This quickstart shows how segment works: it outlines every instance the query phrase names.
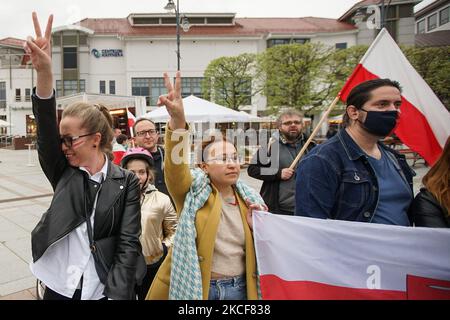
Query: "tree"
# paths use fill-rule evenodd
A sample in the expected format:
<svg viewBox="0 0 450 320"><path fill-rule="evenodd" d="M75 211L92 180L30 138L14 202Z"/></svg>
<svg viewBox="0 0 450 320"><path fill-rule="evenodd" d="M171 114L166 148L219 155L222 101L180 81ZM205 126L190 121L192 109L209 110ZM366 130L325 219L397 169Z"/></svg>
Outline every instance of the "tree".
<svg viewBox="0 0 450 320"><path fill-rule="evenodd" d="M204 79L202 83L202 90L205 98L235 110L239 110L239 106L251 104L251 97L255 95L258 91L252 80L255 76L255 72L256 54L251 54L245 53L240 55L232 57L221 57L211 61L204 72Z"/></svg>
<svg viewBox="0 0 450 320"><path fill-rule="evenodd" d="M328 49L321 44L317 43L308 43L304 44L297 44L277 45L266 50L261 56L259 60L259 68L264 76L264 94L267 98L267 105L275 112L281 107L288 107L300 110L304 110L306 106L310 106L314 93L312 89L317 84L316 79L320 78L321 67L326 58Z"/></svg>
<svg viewBox="0 0 450 320"><path fill-rule="evenodd" d="M450 112L450 83L448 80L450 72L450 46L438 47L409 47L403 46L402 50L410 62L417 71L428 84L434 92Z"/></svg>
<svg viewBox="0 0 450 320"><path fill-rule="evenodd" d="M314 106L322 106L331 102L335 98L346 82L348 78L356 67L369 47L365 45L359 45L357 46L353 46L345 49L335 50L331 51L324 64L323 76L321 80L322 86L322 90L318 91L314 100Z"/></svg>

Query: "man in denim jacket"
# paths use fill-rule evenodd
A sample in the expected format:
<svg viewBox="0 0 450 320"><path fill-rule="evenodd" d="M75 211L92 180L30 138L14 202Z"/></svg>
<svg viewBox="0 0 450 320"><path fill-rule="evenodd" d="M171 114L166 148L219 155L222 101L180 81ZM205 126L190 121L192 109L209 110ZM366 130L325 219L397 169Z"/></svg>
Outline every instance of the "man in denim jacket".
<svg viewBox="0 0 450 320"><path fill-rule="evenodd" d="M298 165L296 180L296 215L309 217L410 226L407 211L413 198L412 177L416 174L409 168L404 156L383 145L379 140L387 136L395 129L400 111L401 99L401 88L397 82L386 79L377 79L364 82L353 88L348 97L343 129L330 139L312 150Z"/></svg>

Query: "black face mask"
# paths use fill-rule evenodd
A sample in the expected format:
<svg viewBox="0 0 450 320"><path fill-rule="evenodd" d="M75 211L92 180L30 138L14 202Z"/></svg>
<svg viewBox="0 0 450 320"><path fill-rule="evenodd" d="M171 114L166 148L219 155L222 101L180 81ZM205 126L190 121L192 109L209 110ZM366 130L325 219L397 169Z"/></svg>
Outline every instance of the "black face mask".
<svg viewBox="0 0 450 320"><path fill-rule="evenodd" d="M397 120L399 115L398 111L367 111L363 109L359 110L366 112L367 116L365 120L362 124L365 129L370 133L377 136L384 137L388 136L395 128L397 124Z"/></svg>

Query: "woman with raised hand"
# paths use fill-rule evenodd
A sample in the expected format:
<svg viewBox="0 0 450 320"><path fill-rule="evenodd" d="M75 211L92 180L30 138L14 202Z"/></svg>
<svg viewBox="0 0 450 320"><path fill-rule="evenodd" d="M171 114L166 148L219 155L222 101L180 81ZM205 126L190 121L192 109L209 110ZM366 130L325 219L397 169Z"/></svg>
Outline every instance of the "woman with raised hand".
<svg viewBox="0 0 450 320"><path fill-rule="evenodd" d="M239 180L240 168L238 155L235 146L223 138L218 137L207 139L202 145L201 163L197 169L189 170L188 159L190 148L189 133L185 118L181 94L181 74L177 72L174 88L170 82L168 75L164 74L165 84L169 94L160 97L158 104L165 105L170 116L165 138L166 159L164 164L166 185L175 203L179 220L173 245L158 272L147 295L147 299L227 300L228 299L241 300L258 298L255 252L252 233L252 210L268 210L260 195Z"/></svg>
<svg viewBox="0 0 450 320"><path fill-rule="evenodd" d="M134 174L119 167L111 162L113 133L111 125L112 119L106 107L96 104L76 103L65 108L59 126L57 126L56 103L53 87L53 80L51 56L51 31L53 16L49 17L45 35L42 35L36 13L32 13L36 36L35 40L29 37L24 48L30 57L37 74L37 84L32 96L33 110L37 126L37 146L40 164L54 190L54 194L50 207L32 232L32 251L33 261L30 266L33 274L45 284L44 300L89 300L112 299L135 299L135 284L142 279L143 274L137 274L137 266L145 263L142 256L139 238L141 230L140 219L140 203L139 182Z"/></svg>

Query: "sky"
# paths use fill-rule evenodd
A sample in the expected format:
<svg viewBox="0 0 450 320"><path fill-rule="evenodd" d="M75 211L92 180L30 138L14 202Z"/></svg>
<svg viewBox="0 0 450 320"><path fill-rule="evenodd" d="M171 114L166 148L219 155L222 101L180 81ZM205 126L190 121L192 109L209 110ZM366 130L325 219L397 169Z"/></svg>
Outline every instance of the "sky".
<svg viewBox="0 0 450 320"><path fill-rule="evenodd" d="M45 29L46 22L49 14L54 13L54 20L53 27L74 23L85 18L123 18L132 13L163 13L168 0L55 0L0 0L0 38L13 37L24 39L30 35L35 36L31 18L31 12L36 11L40 19L42 29ZM338 18L360 0L180 0L180 12L199 12L203 13L216 12L229 12L236 13L237 17L304 17L309 16L331 18Z"/></svg>

